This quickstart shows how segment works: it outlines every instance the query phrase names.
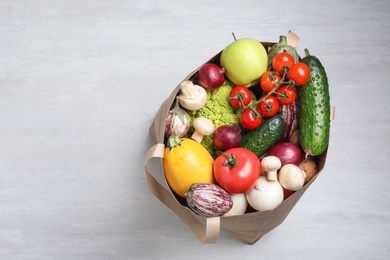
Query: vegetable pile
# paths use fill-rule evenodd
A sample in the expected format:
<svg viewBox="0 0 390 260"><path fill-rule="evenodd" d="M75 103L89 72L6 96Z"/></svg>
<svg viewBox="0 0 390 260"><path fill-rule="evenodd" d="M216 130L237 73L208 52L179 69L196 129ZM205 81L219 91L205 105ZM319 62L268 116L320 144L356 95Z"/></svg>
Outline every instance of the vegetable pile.
<svg viewBox="0 0 390 260"><path fill-rule="evenodd" d="M180 89L165 122L165 148L163 162L163 167L165 178L173 193L197 214L208 217L240 215L256 211L273 210L296 191L302 189L318 172L317 158L326 150L329 141L330 113L329 87L326 72L319 59L311 54L305 48L305 57L301 58L294 47L287 44L286 36L280 36L280 40L266 50L262 43L245 38L237 40L230 44L217 56L202 66L192 77L180 83ZM251 67L244 70L239 66L235 66L235 61L243 63L250 63Z"/></svg>

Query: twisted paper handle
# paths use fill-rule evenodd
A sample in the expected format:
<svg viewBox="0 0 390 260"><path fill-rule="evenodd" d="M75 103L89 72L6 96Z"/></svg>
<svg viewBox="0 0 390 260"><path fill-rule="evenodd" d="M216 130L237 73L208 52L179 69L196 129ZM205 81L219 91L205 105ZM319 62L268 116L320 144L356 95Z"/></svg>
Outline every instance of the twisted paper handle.
<svg viewBox="0 0 390 260"><path fill-rule="evenodd" d="M206 218L206 227L194 216L190 209L180 205L175 199L173 195L156 180L150 173L147 168L147 164L151 158L164 158L164 144L160 143L157 143L149 149L145 155L144 160L144 174L146 179L148 183L149 190L164 204L169 208L179 217L185 222L196 236L201 243L215 243L219 237L220 229L220 217L216 217Z"/></svg>

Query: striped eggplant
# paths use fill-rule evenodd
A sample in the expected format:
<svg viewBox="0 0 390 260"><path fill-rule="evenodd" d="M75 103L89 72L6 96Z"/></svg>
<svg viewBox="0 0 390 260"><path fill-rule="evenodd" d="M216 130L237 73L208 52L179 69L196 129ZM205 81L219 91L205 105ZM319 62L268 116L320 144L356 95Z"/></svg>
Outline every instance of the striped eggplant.
<svg viewBox="0 0 390 260"><path fill-rule="evenodd" d="M296 48L288 44L286 36L280 36L279 41L278 43L273 45L268 52L269 68L269 69L273 68L271 66L273 58L279 53L283 52L287 52L288 53L293 57L295 62L299 62L299 56L297 52Z"/></svg>
<svg viewBox="0 0 390 260"><path fill-rule="evenodd" d="M215 184L211 183L197 183L191 185L189 190L185 194L188 206L196 213L203 216L208 217L214 217L223 215L231 209L233 205L231 195L219 186Z"/></svg>
<svg viewBox="0 0 390 260"><path fill-rule="evenodd" d="M286 123L286 125L283 132L281 140L284 141L288 141L289 137L293 131L294 132L299 127L298 122L298 106L296 101L289 105L282 105L280 109L281 114Z"/></svg>

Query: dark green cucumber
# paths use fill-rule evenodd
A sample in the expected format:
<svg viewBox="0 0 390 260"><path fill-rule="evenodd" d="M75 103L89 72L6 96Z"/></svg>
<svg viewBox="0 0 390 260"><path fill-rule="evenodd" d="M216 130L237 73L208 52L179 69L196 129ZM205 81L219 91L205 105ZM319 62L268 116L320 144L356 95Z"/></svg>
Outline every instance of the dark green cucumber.
<svg viewBox="0 0 390 260"><path fill-rule="evenodd" d="M280 140L285 127L285 122L283 118L278 114L270 118L264 118L260 126L255 129L251 130L244 134L243 133L242 139L240 143L240 147L246 148L254 153L259 157L263 155L269 148Z"/></svg>
<svg viewBox="0 0 390 260"><path fill-rule="evenodd" d="M309 51L305 48L305 56L301 61L308 65L311 71L309 81L303 86L297 88L298 93L300 140L301 147L305 151L306 155L313 156L319 155L328 147L330 127L330 100L328 80L327 75L323 66L317 57L310 55Z"/></svg>

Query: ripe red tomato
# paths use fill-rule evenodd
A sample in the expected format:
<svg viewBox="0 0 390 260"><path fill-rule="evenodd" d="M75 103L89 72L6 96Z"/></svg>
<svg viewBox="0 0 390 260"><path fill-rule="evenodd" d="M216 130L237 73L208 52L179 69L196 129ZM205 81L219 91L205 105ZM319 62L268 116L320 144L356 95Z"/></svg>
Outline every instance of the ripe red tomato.
<svg viewBox="0 0 390 260"><path fill-rule="evenodd" d="M298 62L292 66L291 67L288 71L286 77L289 80L294 80L295 84L298 86L302 86L307 83L310 77L310 69L308 65L302 62Z"/></svg>
<svg viewBox="0 0 390 260"><path fill-rule="evenodd" d="M247 129L254 129L258 127L262 122L262 118L259 112L252 109L252 108L248 108L241 112L240 121L243 127Z"/></svg>
<svg viewBox="0 0 390 260"><path fill-rule="evenodd" d="M283 105L288 105L292 103L296 100L297 94L295 87L290 85L282 85L278 87L275 93L275 96L280 104Z"/></svg>
<svg viewBox="0 0 390 260"><path fill-rule="evenodd" d="M278 72L272 71L266 71L265 74L264 72L260 78L260 85L263 90L268 93L268 92L272 91L275 86L279 81L280 83L281 78L279 74L276 73Z"/></svg>
<svg viewBox="0 0 390 260"><path fill-rule="evenodd" d="M234 107L239 108L246 106L251 102L252 96L251 92L247 87L240 85L238 85L233 88L230 93L230 102Z"/></svg>
<svg viewBox="0 0 390 260"><path fill-rule="evenodd" d="M291 196L294 192L295 191L284 189L286 188L283 188L284 198L284 200Z"/></svg>
<svg viewBox="0 0 390 260"><path fill-rule="evenodd" d="M269 95L265 100L265 101L258 103L258 109L260 113L263 117L271 117L273 116L279 111L280 105L277 99L274 95ZM264 96L263 96L259 99L263 99Z"/></svg>
<svg viewBox="0 0 390 260"><path fill-rule="evenodd" d="M288 68L292 67L295 63L293 56L286 52L283 52L276 54L272 61L272 66L274 71L278 72L281 77L284 73L284 67Z"/></svg>
<svg viewBox="0 0 390 260"><path fill-rule="evenodd" d="M214 177L219 185L225 190L230 193L237 194L241 193L245 193L252 189L260 175L261 163L258 157L251 151L247 149L243 148L232 148L219 155L215 160L213 166Z"/></svg>

